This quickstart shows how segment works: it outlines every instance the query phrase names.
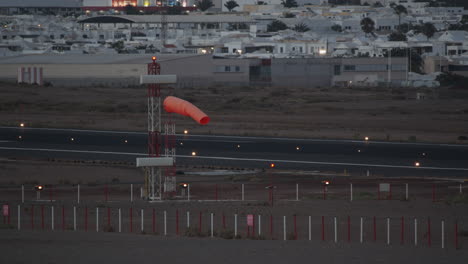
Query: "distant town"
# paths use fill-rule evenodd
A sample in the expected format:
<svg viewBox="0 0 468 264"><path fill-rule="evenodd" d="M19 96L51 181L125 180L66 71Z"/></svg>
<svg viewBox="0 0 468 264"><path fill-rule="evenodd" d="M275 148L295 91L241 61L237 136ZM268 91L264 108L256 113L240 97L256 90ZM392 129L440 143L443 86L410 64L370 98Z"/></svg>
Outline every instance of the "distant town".
<svg viewBox="0 0 468 264"><path fill-rule="evenodd" d="M204 58L209 58L205 66L193 70L200 76L208 79L225 78L243 82L275 82L275 72L281 73L286 77L295 75L298 85L309 86L312 79L316 79L315 85L356 86L368 86L382 84L391 86L436 87L445 81L468 76L468 11L456 1L386 0L335 1L329 0L273 0L257 1L235 0L166 1L132 0L77 0L13 1L1 0L0 5L0 59L4 72L1 77L8 78L15 77L17 67L31 63L35 64L54 63L50 56L56 54L66 58L90 58L86 63L95 63L96 55L115 58L115 54L126 54L126 58L136 58L144 64L145 54L161 54L163 58L191 58L198 54L202 66ZM176 72L184 80L184 72Z"/></svg>

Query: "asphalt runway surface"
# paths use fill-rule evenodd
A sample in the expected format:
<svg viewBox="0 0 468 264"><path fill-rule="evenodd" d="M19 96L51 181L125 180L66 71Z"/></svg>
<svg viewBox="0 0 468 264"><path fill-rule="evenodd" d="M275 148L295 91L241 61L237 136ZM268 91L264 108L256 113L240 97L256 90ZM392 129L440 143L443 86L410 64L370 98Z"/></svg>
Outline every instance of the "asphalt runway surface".
<svg viewBox="0 0 468 264"><path fill-rule="evenodd" d="M412 143L382 142L359 140L333 140L224 136L187 134L176 136L177 165L208 166L222 166L236 168L267 168L271 162L275 163L276 168L284 170L299 170L347 172L356 175L365 175L369 169L372 175L391 176L423 176L465 179L468 173L468 145ZM147 133L131 132L33 128L3 127L0 130L0 157L7 157L45 159L49 158L62 159L124 161L135 162L135 158L147 156ZM416 161L420 163L419 167L415 166Z"/></svg>

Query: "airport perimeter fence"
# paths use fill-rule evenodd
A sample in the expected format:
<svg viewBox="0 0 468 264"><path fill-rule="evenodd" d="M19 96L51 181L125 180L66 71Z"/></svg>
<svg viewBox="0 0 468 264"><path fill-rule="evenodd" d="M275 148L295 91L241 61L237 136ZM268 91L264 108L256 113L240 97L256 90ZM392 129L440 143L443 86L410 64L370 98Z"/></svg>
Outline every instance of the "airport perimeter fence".
<svg viewBox="0 0 468 264"><path fill-rule="evenodd" d="M220 209L209 210L205 209L199 210L184 208L172 208L165 210L158 209L154 206L138 206L132 207L72 205L27 203L23 204L3 204L3 228L22 230L102 232L131 233L177 237L218 237L228 239L289 240L305 240L322 241L326 243L357 243L361 244L374 243L391 246L398 245L448 249L463 249L468 241L468 217L430 217L396 216L391 217L348 215L322 215L316 212L309 214L280 214L276 213L240 211L233 213L225 213Z"/></svg>
<svg viewBox="0 0 468 264"><path fill-rule="evenodd" d="M194 182L187 184L185 188L179 186L176 192L165 194L163 199L173 200L222 201L263 201L268 203L294 201L331 200L345 200L349 201L370 200L422 201L455 203L460 202L468 202L468 194L463 183L453 182L421 183L416 182L408 183L349 183L337 185L312 182L303 182L295 184L241 183L224 183L220 184L203 182L199 183ZM142 185L136 184L105 184L101 185L44 185L41 191L36 190L37 185L25 185L13 187L0 186L0 201L37 201L44 200L66 202L95 201L107 202L112 201L131 201L142 200L145 196Z"/></svg>

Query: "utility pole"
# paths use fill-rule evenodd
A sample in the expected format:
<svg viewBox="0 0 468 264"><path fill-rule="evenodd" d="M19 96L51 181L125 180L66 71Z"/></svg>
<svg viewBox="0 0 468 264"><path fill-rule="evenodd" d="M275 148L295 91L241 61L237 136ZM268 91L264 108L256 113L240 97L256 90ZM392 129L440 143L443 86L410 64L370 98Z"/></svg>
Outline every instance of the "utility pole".
<svg viewBox="0 0 468 264"><path fill-rule="evenodd" d="M388 87L392 86L391 85L391 69L392 65L391 58L391 48L389 48L388 51Z"/></svg>
<svg viewBox="0 0 468 264"><path fill-rule="evenodd" d="M161 17L161 41L162 45L161 49L161 53L164 53L165 49L166 42L167 36L167 25L168 27L167 18L167 9L163 11L162 10ZM167 8L167 6L165 7Z"/></svg>

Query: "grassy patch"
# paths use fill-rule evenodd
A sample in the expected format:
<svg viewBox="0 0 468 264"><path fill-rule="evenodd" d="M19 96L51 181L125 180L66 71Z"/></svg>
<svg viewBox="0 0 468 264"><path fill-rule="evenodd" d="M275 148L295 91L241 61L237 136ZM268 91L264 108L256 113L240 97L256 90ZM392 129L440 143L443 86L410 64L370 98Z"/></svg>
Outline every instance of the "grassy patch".
<svg viewBox="0 0 468 264"><path fill-rule="evenodd" d="M448 198L444 201L448 204L455 204L464 203L464 204L468 203L468 194L456 194L458 195L454 195L447 197Z"/></svg>

